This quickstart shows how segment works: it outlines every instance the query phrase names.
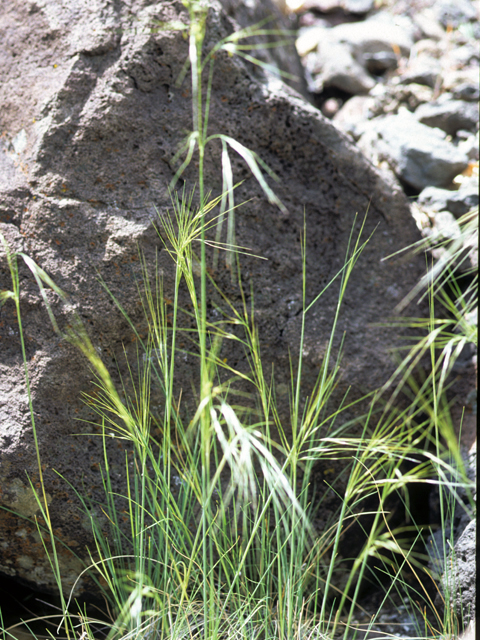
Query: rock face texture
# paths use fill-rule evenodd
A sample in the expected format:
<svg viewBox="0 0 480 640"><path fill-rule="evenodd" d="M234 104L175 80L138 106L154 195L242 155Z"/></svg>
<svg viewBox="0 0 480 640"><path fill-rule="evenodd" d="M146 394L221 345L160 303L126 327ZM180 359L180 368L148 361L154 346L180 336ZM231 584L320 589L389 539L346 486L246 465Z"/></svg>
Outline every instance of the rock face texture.
<svg viewBox="0 0 480 640"><path fill-rule="evenodd" d="M455 546L455 562L456 560L455 572L450 571L450 574L443 576L444 585L453 585L453 589L455 606L458 615L462 617L465 624L471 621L475 620L476 568L476 520L472 520L467 526L460 537ZM449 575L455 573L455 575Z"/></svg>
<svg viewBox="0 0 480 640"><path fill-rule="evenodd" d="M137 247L144 252L151 277L159 265L167 297L172 288L173 267L155 228L157 220L171 209L168 186L176 170L173 159L186 130L191 129L191 94L188 79L178 88L175 84L187 57L187 43L180 31L169 28L169 21L188 22L181 1L99 0L88 5L80 0L13 0L1 4L0 103L0 229L12 249L30 255L66 293L90 332L93 343L109 368L128 376L122 352L136 362L135 335L100 284L100 276L142 332L142 314L137 291L141 276ZM311 301L343 266L351 226L369 210L365 234L376 230L353 275L340 323L337 346L346 330L339 399L350 386L354 398L383 384L392 366L387 350L394 345L394 334L371 325L386 318L422 275L422 259L410 258L405 262L382 259L419 239L405 199L397 186L387 183L345 136L289 87L272 93L244 61L221 53L217 56L212 91L211 131L226 133L257 152L281 178L275 189L288 211L284 214L269 203L241 160L231 157L236 181L245 180L237 191L237 202L248 201L237 213L237 243L268 259L242 258L244 282L251 280L265 366L275 368L280 399L286 411L289 355L297 350L300 324L302 265L300 242L305 211L307 230L307 299ZM54 333L31 273L20 259L21 310L43 472L56 534L62 542L60 561L66 589L75 581L88 539L88 524L64 478L93 499L103 500L99 466L102 460L101 439L93 436L95 417L80 395L90 389L92 376L82 356ZM18 321L9 302L0 311L0 505L0 571L44 588L55 588L37 528L31 519L38 512L29 480L36 486L39 480L22 365ZM338 287L332 286L310 313L304 347L306 394L317 376L336 308ZM207 29L207 48L237 27L219 3L212 2ZM221 188L220 149L211 145L206 158L206 183L217 195ZM124 459L123 444L113 442L110 450L113 485L121 488ZM222 264L214 275L219 285L235 303L240 302L239 290ZM197 370L194 357L181 363L178 385L188 393ZM244 353L227 344L222 353L236 367L246 366ZM60 324L68 323L69 315L54 295L48 294ZM11 289L4 251L0 255L0 288ZM189 189L197 180L193 163L183 177ZM160 390L154 390L152 402L162 402Z"/></svg>

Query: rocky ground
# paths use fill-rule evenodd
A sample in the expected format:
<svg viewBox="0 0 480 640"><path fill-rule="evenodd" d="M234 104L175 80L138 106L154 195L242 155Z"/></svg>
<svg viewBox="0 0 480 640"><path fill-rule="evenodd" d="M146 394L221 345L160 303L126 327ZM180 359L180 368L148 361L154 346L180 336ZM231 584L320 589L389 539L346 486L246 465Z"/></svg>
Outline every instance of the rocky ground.
<svg viewBox="0 0 480 640"><path fill-rule="evenodd" d="M290 0L290 8L295 10L299 27L296 45L304 66L308 89L313 101L336 126L354 139L367 157L402 186L412 199L412 208L417 224L425 236L454 237L458 235L458 219L478 204L479 114L479 52L477 40L480 34L478 19L480 3L467 0L403 0L399 2L364 0ZM469 248L473 267L478 265L478 252L475 241Z"/></svg>

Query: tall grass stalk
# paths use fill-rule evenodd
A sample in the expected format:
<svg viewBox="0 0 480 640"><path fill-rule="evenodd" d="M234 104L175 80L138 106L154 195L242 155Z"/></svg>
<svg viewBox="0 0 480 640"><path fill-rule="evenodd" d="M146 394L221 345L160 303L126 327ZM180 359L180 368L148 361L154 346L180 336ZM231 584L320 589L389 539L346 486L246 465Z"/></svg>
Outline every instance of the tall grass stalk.
<svg viewBox="0 0 480 640"><path fill-rule="evenodd" d="M30 419L37 462L39 491L29 476L28 481L36 500L40 517L35 516L35 523L60 594L62 607L65 608L64 592L62 586L62 576L52 522L50 515L49 504L43 476L43 469L33 407L30 380L23 329L20 299L20 293L19 274L17 261L18 257L22 258L35 277L45 302L46 298L43 283L55 289L55 285L45 272L38 267L30 257L22 253L12 254L4 236L0 232L0 238L6 257L13 289L0 291L0 307L8 300L13 300L15 307L15 312L19 333ZM65 632L69 638L72 630L69 625L65 623ZM47 546L44 536L44 527L51 545ZM57 326L54 316L50 312L50 318L56 328ZM42 528L40 519L45 523Z"/></svg>

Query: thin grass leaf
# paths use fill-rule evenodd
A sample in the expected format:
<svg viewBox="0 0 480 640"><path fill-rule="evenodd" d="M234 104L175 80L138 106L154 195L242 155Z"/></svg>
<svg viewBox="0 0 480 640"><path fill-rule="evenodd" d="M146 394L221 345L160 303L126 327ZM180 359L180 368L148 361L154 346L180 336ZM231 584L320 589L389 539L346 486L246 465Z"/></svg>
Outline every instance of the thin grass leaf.
<svg viewBox="0 0 480 640"><path fill-rule="evenodd" d="M209 137L209 140L220 139L226 143L244 159L266 196L269 202L276 205L282 212L286 213L287 209L281 202L268 185L259 167L260 163L265 168L265 163L262 164L258 155L234 139L223 134L215 134Z"/></svg>

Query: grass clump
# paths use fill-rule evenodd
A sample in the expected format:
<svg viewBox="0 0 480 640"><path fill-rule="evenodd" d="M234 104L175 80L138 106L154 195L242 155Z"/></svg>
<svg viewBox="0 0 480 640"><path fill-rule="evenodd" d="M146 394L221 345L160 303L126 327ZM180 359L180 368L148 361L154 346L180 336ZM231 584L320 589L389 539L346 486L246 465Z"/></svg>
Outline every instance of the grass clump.
<svg viewBox="0 0 480 640"><path fill-rule="evenodd" d="M412 599L430 605L432 616L420 615L427 629L418 629L418 636L443 634L445 623L419 573L423 560L413 546L421 531L392 521L389 505L402 494L407 512L410 484L435 482L449 492L467 484L450 432L444 425L447 413L443 400L447 370L436 351L449 327L437 323L433 314L426 327L429 338L412 350L397 371L404 391L410 384L412 403L403 411L381 401L381 390L367 399L368 411L355 423L355 435L341 415L349 406L348 396L339 408L330 402L338 380L341 356L333 360L333 342L349 277L368 239L351 234L343 268L329 285L338 286L338 303L327 348L314 389L306 390L303 383L303 346L305 319L324 291L308 305L306 299L305 236L303 240L303 296L301 340L297 356L292 359L289 416L280 415L276 402L275 381L263 362L253 307L233 305L224 297L219 321L211 322L207 315L208 290L216 287L207 267L207 245L226 252L227 263L242 293L239 257L243 249L234 244L234 183L229 153L234 151L244 159L270 201L283 209L263 174L274 175L255 153L224 134L207 134L214 55L220 51L246 53L240 38L272 33L260 27L231 35L205 54L203 48L208 8L206 1L184 1L189 15L188 36L192 97L192 131L186 138L177 159L183 157L171 188L195 156L199 166L196 196L173 193L171 216L160 219L161 232L175 272L171 324L161 281L150 282L145 262L141 298L148 326L147 338L141 340L131 394L118 391L80 321L75 318L66 332L60 329L47 302L45 287L52 289L67 304L64 294L27 255L12 255L5 243L13 283L12 291L2 293L2 301L14 300L21 334L17 257L24 260L36 279L56 331L82 351L93 369L96 389L86 400L99 416L104 444L103 477L105 502L92 506L77 487L72 487L90 518L94 542L86 571L104 597L111 616L104 635L110 638L298 639L355 636L355 618L364 580L390 576L384 598L409 588ZM180 353L180 291L187 290L193 310L188 335L198 366L197 404L190 416L183 411L177 385L176 356ZM50 538L52 567L62 599L62 628L66 637L94 638L93 621L83 613L70 615L70 598L63 593L61 566L55 552L57 543L45 495L37 493L39 508ZM339 462L344 475L329 488L337 494L339 511L322 532L315 529L315 496L312 492L316 465ZM206 193L203 167L206 146L216 139L222 146L223 191L217 199ZM112 487L107 441L111 436L125 443L125 492L120 495ZM232 341L247 355L248 371L236 371L220 358L220 348L224 341ZM364 529L364 540L354 558L340 558L341 543L353 525ZM430 350L433 370L420 386L414 387L413 369L426 350ZM153 386L164 391L163 411L153 408L150 401ZM407 565L418 578L413 589L404 583L402 570ZM227 244L221 244L221 226L228 215ZM445 440L457 464L445 456ZM452 359L459 349L445 346ZM424 449L426 440L435 444L429 452ZM33 433L36 425L30 400Z"/></svg>

